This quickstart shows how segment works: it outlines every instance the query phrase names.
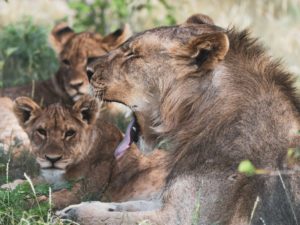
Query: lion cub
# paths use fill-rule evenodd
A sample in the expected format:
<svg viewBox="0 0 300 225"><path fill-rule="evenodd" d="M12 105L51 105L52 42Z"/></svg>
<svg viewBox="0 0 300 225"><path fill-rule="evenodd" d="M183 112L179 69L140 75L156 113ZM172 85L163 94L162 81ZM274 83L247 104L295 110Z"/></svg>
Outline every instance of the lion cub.
<svg viewBox="0 0 300 225"><path fill-rule="evenodd" d="M99 118L99 104L97 100L89 96L84 96L72 106L66 106L59 103L53 104L43 109L39 105L29 98L25 97L20 97L15 100L13 109L20 123L30 138L33 153L41 169L41 177L47 182L57 187L62 185L66 182L75 182L71 190L62 189L53 194L53 201L56 208L61 208L71 204L78 203L85 199L94 199L105 201L120 201L155 198L159 193L164 183L167 173L165 166L167 158L167 154L163 151L157 151L149 157L143 156L133 144L117 161L114 156L114 151L123 138L121 132L114 126L106 122Z"/></svg>

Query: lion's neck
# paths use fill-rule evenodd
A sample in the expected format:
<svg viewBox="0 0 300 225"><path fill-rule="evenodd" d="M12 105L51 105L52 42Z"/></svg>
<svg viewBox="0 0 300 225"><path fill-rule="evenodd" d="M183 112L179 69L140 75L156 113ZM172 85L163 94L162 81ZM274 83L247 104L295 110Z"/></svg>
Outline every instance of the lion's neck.
<svg viewBox="0 0 300 225"><path fill-rule="evenodd" d="M135 145L132 145L125 155L115 163L108 191L113 201L122 201L140 199L152 199L157 197L162 190L165 183L165 179L168 174L168 170L166 165L169 158L167 152L160 150L155 150L151 155L147 156L143 155L136 147Z"/></svg>
<svg viewBox="0 0 300 225"><path fill-rule="evenodd" d="M167 110L162 110L164 118L170 119L171 128L164 134L175 143L174 160L176 167L183 171L208 167L212 170L235 170L240 162L244 159L249 159L262 167L266 165L276 166L276 162L269 157L267 152L272 152L273 155L285 155L288 147L290 133L296 127L300 128L298 119L299 115L299 105L290 81L290 75L275 70L266 74L259 73L253 69L252 73L242 68L237 68L233 65L226 73L210 75L219 77L208 77L207 86L192 88L185 90L181 90L181 100ZM277 144L271 147L267 136ZM172 99L165 102L171 106ZM272 136L267 132L272 131ZM186 161L190 162L187 167Z"/></svg>

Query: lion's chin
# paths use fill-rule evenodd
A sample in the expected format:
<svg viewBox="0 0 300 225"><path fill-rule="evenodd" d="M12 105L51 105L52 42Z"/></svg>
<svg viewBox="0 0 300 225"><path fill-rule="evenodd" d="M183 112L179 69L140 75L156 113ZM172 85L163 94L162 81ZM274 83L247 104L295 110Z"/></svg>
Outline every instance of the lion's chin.
<svg viewBox="0 0 300 225"><path fill-rule="evenodd" d="M66 182L64 178L65 170L57 169L41 169L41 176L45 179L47 183L57 185L61 185L65 183Z"/></svg>

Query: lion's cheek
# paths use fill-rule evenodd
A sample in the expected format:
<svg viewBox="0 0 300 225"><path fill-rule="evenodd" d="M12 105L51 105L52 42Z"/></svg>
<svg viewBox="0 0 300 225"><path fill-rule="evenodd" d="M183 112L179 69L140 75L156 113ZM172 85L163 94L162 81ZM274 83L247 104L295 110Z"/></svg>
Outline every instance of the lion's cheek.
<svg viewBox="0 0 300 225"><path fill-rule="evenodd" d="M72 146L68 152L69 160L69 165L74 165L78 163L87 156L88 151L83 147L86 145L82 144L77 144L79 145Z"/></svg>

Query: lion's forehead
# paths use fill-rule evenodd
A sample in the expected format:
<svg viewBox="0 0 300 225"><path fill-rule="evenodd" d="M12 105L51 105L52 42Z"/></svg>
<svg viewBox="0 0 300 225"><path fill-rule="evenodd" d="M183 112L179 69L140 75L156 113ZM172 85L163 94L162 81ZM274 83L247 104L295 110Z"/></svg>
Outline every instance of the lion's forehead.
<svg viewBox="0 0 300 225"><path fill-rule="evenodd" d="M57 104L58 105L52 105L49 107L43 110L42 114L39 119L35 122L35 127L41 127L49 129L54 131L59 132L63 131L67 129L73 128L73 129L82 127L82 124L76 118L72 113L71 111Z"/></svg>
<svg viewBox="0 0 300 225"><path fill-rule="evenodd" d="M152 44L156 44L160 46L165 45L170 45L170 41L182 43L185 43L188 39L187 37L200 35L204 33L208 33L214 31L223 31L225 30L221 28L214 25L206 24L190 24L186 25L180 25L163 27L155 28L139 33L129 39L128 42L138 42L144 45Z"/></svg>
<svg viewBox="0 0 300 225"><path fill-rule="evenodd" d="M79 34L73 38L65 45L63 50L61 54L61 59L67 58L76 61L82 60L87 58L88 57L93 57L102 55L106 53L105 47L101 45L101 41L100 37L96 36L97 37L90 35L83 34Z"/></svg>

